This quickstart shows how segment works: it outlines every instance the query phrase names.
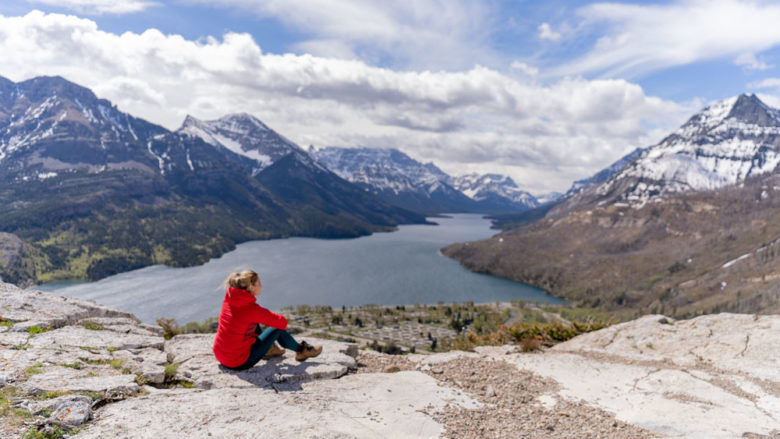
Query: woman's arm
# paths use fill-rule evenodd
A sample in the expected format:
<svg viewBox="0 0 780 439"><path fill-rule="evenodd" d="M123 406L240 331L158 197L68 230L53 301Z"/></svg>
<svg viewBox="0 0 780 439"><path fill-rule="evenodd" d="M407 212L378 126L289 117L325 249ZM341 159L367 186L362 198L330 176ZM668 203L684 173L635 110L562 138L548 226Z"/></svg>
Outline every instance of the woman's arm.
<svg viewBox="0 0 780 439"><path fill-rule="evenodd" d="M252 320L266 326L268 326L283 330L287 328L287 319L281 315L273 312L256 304L253 305Z"/></svg>

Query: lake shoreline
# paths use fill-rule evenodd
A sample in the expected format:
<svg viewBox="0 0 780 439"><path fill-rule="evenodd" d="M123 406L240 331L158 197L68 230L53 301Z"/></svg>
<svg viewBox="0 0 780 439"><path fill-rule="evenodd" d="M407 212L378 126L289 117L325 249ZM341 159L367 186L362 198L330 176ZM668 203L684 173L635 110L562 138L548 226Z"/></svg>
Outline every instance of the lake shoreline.
<svg viewBox="0 0 780 439"><path fill-rule="evenodd" d="M73 282L39 285L37 289L89 300L134 313L147 322L153 322L159 317L175 318L179 321L199 321L218 313L224 293L224 280L230 272L243 269L253 269L259 273L265 288L260 304L270 309L278 309L288 306L315 304L334 307L372 304L393 306L404 304L472 301L476 303L489 303L520 298L558 303L562 300L526 284L486 274L474 273L460 266L458 262L441 254L440 249L451 242L476 240L494 235L488 220L474 213L435 218L439 226L417 225L401 226L395 233L377 233L361 238L345 240L327 240L297 237L278 240L249 241L238 245L234 250L197 267L173 268L158 265L120 274L95 282Z"/></svg>

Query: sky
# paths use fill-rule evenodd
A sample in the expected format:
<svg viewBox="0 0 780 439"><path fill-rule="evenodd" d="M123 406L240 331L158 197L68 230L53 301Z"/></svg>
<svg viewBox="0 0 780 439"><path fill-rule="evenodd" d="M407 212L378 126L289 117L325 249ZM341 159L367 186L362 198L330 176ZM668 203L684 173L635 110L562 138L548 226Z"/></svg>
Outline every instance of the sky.
<svg viewBox="0 0 780 439"><path fill-rule="evenodd" d="M780 105L780 4L772 1L703 0L598 2L575 0L409 0L0 0L0 75L16 82L43 75L58 75L89 88L124 111L175 131L188 114L207 121L238 112L250 113L301 146L396 148L423 162L431 161L453 176L474 172L510 175L520 187L536 195L568 189L574 180L588 177L638 147L652 146L709 103L743 93L754 93L770 105Z"/></svg>

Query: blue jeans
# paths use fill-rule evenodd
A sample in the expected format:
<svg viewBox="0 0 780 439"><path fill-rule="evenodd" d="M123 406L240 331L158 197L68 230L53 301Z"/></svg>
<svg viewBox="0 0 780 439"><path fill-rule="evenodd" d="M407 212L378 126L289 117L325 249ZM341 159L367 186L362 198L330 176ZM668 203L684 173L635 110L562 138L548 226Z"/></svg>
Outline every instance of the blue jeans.
<svg viewBox="0 0 780 439"><path fill-rule="evenodd" d="M252 346L249 357L244 364L230 369L237 370L245 370L251 368L261 360L271 347L276 340L282 347L291 350L296 351L300 345L287 331L278 329L272 327L268 327L260 334ZM259 333L260 329L260 325L258 325L254 333Z"/></svg>

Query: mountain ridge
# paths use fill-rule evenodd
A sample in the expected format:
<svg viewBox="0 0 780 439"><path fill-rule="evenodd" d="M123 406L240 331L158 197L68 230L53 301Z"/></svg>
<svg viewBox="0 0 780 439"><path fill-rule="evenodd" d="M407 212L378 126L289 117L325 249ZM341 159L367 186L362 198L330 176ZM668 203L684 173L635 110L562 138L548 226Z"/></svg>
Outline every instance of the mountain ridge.
<svg viewBox="0 0 780 439"><path fill-rule="evenodd" d="M656 145L641 150L635 158L627 157L621 169L607 168L602 182L583 186L524 222L515 222L515 227L487 240L449 246L441 251L470 269L533 284L582 305L607 309L627 309L662 312L681 317L710 312L769 312L778 311L780 258L775 247L780 237L780 191L778 113L753 96L742 95L714 103L690 118L687 122Z"/></svg>
<svg viewBox="0 0 780 439"><path fill-rule="evenodd" d="M520 189L511 178L495 174L483 175L472 174L458 177L448 175L432 163L421 163L395 148L352 148L326 147L318 149L310 148L310 153L325 166L342 177L361 186L390 203L409 209L433 214L461 212L478 213L491 213L526 210L539 204L532 195Z"/></svg>

